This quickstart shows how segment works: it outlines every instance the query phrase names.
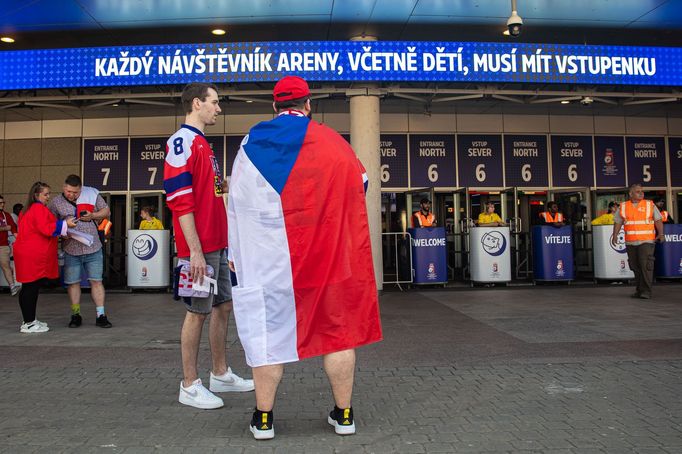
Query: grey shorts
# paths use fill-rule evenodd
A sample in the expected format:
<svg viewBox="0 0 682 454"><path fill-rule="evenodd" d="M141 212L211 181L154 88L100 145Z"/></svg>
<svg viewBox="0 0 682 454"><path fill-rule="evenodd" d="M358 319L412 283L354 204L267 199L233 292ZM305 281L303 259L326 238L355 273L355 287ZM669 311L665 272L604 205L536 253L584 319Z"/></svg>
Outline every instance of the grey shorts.
<svg viewBox="0 0 682 454"><path fill-rule="evenodd" d="M190 312L209 315L214 307L232 300L231 293L231 286L230 271L228 266L227 251L224 249L222 250L204 254L207 265L213 267L215 273L213 277L217 280L218 288L218 295L211 295L205 298L198 298L192 297L190 303L185 303L187 310ZM185 257L184 260L190 260Z"/></svg>

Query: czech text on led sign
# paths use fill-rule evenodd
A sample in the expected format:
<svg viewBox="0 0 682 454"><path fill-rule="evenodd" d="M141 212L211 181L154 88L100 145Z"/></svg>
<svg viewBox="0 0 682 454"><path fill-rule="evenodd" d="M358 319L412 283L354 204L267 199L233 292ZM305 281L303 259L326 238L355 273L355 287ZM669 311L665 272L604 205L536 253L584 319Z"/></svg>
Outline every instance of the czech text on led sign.
<svg viewBox="0 0 682 454"><path fill-rule="evenodd" d="M221 43L54 49L0 52L0 89L5 90L72 87L182 84L194 81L217 82L261 82L274 81L287 74L296 74L312 81L501 82L575 83L634 85L682 85L682 48L566 45L515 43L437 42L411 42L393 41L379 42L316 41L302 42Z"/></svg>

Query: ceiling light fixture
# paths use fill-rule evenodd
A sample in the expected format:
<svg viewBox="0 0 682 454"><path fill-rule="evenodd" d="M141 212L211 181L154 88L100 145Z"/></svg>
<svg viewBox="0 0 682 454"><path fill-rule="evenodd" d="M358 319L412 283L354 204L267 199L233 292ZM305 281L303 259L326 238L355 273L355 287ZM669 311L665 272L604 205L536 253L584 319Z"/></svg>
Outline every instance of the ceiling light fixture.
<svg viewBox="0 0 682 454"><path fill-rule="evenodd" d="M561 104L568 104L571 102L568 100L563 100L562 99Z"/></svg>
<svg viewBox="0 0 682 454"><path fill-rule="evenodd" d="M211 31L212 34L219 36L225 35L226 33L227 32L223 29L217 28Z"/></svg>
<svg viewBox="0 0 682 454"><path fill-rule="evenodd" d="M13 43L16 41L13 38L5 36L4 36L0 38L0 41L7 43Z"/></svg>

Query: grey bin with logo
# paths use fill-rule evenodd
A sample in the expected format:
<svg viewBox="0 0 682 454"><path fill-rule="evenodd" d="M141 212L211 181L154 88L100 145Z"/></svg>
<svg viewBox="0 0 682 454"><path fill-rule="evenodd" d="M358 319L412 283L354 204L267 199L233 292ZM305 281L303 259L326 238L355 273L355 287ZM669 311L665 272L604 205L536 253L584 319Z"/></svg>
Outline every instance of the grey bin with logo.
<svg viewBox="0 0 682 454"><path fill-rule="evenodd" d="M470 234L470 273L472 282L483 283L502 283L511 281L510 227L498 226L500 227L476 227L471 229Z"/></svg>
<svg viewBox="0 0 682 454"><path fill-rule="evenodd" d="M127 237L127 285L131 288L167 288L170 284L170 269L169 265L170 249L170 232L166 230L129 230Z"/></svg>
<svg viewBox="0 0 682 454"><path fill-rule="evenodd" d="M596 225L592 227L594 262L594 278L597 280L628 280L634 278L634 274L628 264L628 260L625 248L624 235L624 231L621 227L617 245L613 247L611 240L613 229L613 225Z"/></svg>

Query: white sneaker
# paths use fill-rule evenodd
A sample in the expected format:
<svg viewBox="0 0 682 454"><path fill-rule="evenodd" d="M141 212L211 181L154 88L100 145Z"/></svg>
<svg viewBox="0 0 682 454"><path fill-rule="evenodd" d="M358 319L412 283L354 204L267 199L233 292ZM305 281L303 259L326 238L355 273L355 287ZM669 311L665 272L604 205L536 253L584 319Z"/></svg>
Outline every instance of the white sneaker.
<svg viewBox="0 0 682 454"><path fill-rule="evenodd" d="M39 325L44 327L48 327L48 324L45 322L40 321L36 319L35 321L34 319L34 323L35 323Z"/></svg>
<svg viewBox="0 0 682 454"><path fill-rule="evenodd" d="M255 389L253 380L248 379L244 379L233 373L230 367L228 367L227 371L224 375L216 376L211 371L209 389L213 392L245 392L252 391Z"/></svg>
<svg viewBox="0 0 682 454"><path fill-rule="evenodd" d="M42 324L36 320L29 323L23 323L20 328L20 333L41 333L49 331L49 326Z"/></svg>
<svg viewBox="0 0 682 454"><path fill-rule="evenodd" d="M20 283L14 283L10 288L10 292L11 296L16 296L20 291L22 287L22 284Z"/></svg>
<svg viewBox="0 0 682 454"><path fill-rule="evenodd" d="M201 379L196 379L190 387L184 388L182 380L180 384L179 402L186 405L201 409L216 409L224 406L224 402L220 397L216 396L203 386Z"/></svg>

